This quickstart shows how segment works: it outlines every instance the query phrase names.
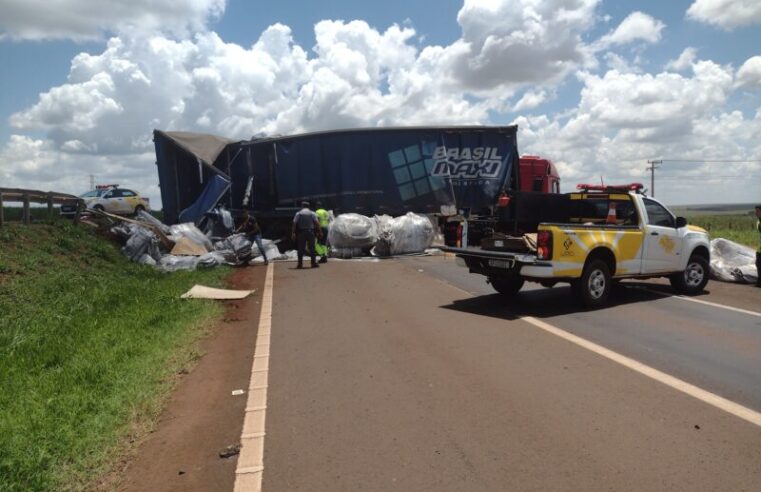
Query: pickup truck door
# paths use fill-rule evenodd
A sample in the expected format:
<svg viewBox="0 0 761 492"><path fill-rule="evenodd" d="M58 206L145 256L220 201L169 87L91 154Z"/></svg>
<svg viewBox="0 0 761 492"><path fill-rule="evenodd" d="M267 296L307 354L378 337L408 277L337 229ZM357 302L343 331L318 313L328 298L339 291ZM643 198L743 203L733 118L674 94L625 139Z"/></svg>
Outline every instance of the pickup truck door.
<svg viewBox="0 0 761 492"><path fill-rule="evenodd" d="M666 208L659 203L651 199L643 197L645 225L645 233L642 263L642 274L675 271L679 270L682 239L676 226L676 219Z"/></svg>

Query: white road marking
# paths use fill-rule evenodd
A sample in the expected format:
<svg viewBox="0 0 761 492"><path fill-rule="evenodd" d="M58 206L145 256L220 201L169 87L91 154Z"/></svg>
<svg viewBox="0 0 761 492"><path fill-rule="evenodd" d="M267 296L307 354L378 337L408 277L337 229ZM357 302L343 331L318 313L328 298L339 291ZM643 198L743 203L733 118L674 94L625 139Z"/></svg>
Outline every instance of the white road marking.
<svg viewBox="0 0 761 492"><path fill-rule="evenodd" d="M681 392L693 397L710 405L740 418L761 427L761 413L746 407L677 378L592 342L530 316L524 316L517 318L549 333L562 338L580 347L584 348ZM472 297L476 295L457 286L448 283L451 287Z"/></svg>
<svg viewBox="0 0 761 492"><path fill-rule="evenodd" d="M679 391L747 421L761 427L761 413L755 411L710 392L618 353L558 328L535 318L528 316L521 319L547 332L557 336L635 371Z"/></svg>
<svg viewBox="0 0 761 492"><path fill-rule="evenodd" d="M750 311L746 309L742 309L722 304L718 304L714 302L704 301L700 299L695 299L694 297L680 296L671 296L662 292L659 293L675 299L680 299L683 301L697 302L699 304L704 304L707 306L715 307L728 310L729 311L733 311L737 313L748 314L752 316L757 316L761 318L761 313L754 311ZM648 291L653 292L658 292L650 289L647 289Z"/></svg>
<svg viewBox="0 0 761 492"><path fill-rule="evenodd" d="M267 396L270 340L274 278L274 266L271 262L267 267L261 307L255 351L253 361L243 428L240 440L241 447L237 465L234 492L257 492L261 490L264 466L263 461Z"/></svg>

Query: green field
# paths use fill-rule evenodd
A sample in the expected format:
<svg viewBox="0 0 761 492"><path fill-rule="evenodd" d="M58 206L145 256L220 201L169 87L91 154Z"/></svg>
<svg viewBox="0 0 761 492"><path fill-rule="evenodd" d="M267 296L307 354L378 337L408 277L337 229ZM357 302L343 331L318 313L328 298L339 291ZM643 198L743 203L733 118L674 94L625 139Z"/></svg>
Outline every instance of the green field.
<svg viewBox="0 0 761 492"><path fill-rule="evenodd" d="M209 319L220 312L220 306L211 302L179 300L179 295L195 283L220 286L228 269L162 274L150 268L127 262L116 245L97 236L90 227L63 221L48 225L13 225L0 228L0 455L0 490L75 490L88 488L155 420L179 370L198 358L197 343Z"/></svg>
<svg viewBox="0 0 761 492"><path fill-rule="evenodd" d="M702 227L709 232L711 239L720 238L726 239L755 248L758 248L759 234L755 229L756 217L746 214L744 215L687 215L688 223Z"/></svg>

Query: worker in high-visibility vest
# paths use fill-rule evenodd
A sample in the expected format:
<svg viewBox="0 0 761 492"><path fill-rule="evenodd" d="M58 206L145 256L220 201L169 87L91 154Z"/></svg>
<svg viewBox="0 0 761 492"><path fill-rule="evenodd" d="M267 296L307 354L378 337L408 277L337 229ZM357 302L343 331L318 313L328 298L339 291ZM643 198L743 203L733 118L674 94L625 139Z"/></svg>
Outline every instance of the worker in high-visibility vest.
<svg viewBox="0 0 761 492"><path fill-rule="evenodd" d="M755 212L757 219L756 228L759 233L759 241L756 256L757 280L756 286L761 288L761 203L755 207Z"/></svg>
<svg viewBox="0 0 761 492"><path fill-rule="evenodd" d="M322 258L318 261L321 263L326 263L329 254L328 235L328 230L330 219L330 215L328 211L324 209L321 202L317 202L316 207L317 207L316 212L322 234L317 243L316 248L316 253Z"/></svg>

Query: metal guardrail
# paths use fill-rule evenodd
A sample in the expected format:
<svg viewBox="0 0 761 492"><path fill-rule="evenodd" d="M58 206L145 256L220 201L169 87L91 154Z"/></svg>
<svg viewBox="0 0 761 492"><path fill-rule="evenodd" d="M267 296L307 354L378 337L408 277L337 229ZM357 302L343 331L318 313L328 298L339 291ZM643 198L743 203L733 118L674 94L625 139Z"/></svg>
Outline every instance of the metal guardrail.
<svg viewBox="0 0 761 492"><path fill-rule="evenodd" d="M59 192L24 189L8 188L0 188L0 228L6 223L3 210L5 202L15 202L23 204L22 221L25 224L31 224L31 220L30 203L46 204L49 219L53 219L55 214L54 205L73 204L77 207L74 219L75 223L78 222L82 210L84 210L84 201L80 198L76 196Z"/></svg>

